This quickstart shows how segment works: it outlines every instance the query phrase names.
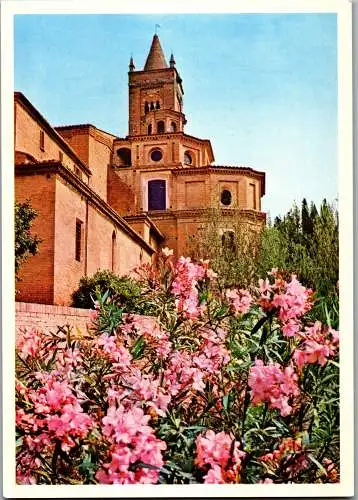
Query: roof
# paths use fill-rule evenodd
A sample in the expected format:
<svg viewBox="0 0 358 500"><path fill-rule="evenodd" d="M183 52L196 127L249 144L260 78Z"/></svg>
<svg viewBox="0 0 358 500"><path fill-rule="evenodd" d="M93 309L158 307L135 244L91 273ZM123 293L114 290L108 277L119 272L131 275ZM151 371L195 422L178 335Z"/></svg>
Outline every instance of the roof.
<svg viewBox="0 0 358 500"><path fill-rule="evenodd" d="M77 163L88 176L93 175L88 167L79 157L76 153L71 147L64 139L50 124L44 117L26 97L22 92L16 91L14 94L15 100L23 105L36 121L45 129L47 133L68 155L71 159Z"/></svg>
<svg viewBox="0 0 358 500"><path fill-rule="evenodd" d="M250 167L229 165L208 165L200 167L190 166L184 168L172 170L172 174L179 175L203 174L215 171L215 170L223 172L228 171L232 173L232 174L236 173L253 177L259 179L261 184L261 192L262 196L265 195L265 172L255 170Z"/></svg>
<svg viewBox="0 0 358 500"><path fill-rule="evenodd" d="M88 130L86 129L92 128L99 132L112 137L117 140L118 136L112 133L99 128L96 126L90 123L82 123L80 124L63 125L55 126L54 129L57 130L66 130L79 129L83 129Z"/></svg>
<svg viewBox="0 0 358 500"><path fill-rule="evenodd" d="M157 33L153 37L153 38L149 53L147 57L146 62L144 67L144 71L156 70L159 69L168 68L168 67Z"/></svg>
<svg viewBox="0 0 358 500"><path fill-rule="evenodd" d="M159 240L163 241L165 239L163 234L159 229L158 227L153 221L146 213L142 213L142 214L127 216L123 216L123 219L127 221L128 223L132 222L141 221L147 221L150 226L151 230L155 233Z"/></svg>

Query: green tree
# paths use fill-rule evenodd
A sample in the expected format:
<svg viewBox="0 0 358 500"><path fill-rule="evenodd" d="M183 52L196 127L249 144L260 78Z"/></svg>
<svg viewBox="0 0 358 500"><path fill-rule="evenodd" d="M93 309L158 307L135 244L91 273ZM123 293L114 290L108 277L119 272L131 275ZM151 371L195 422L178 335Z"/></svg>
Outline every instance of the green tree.
<svg viewBox="0 0 358 500"><path fill-rule="evenodd" d="M274 266L297 274L302 283L313 288L322 296L327 296L336 292L336 285L338 278L339 267L338 252L338 211L324 199L318 212L314 203L308 205L307 200L303 199L300 211L296 203L289 212L282 217L276 217L275 221L273 226L268 226L262 231L259 262L259 274L262 276Z"/></svg>
<svg viewBox="0 0 358 500"><path fill-rule="evenodd" d="M22 264L27 260L30 255L35 255L38 251L38 247L42 240L36 235L31 235L31 228L34 220L38 214L32 207L29 200L27 200L22 203L16 202L15 205L15 271L16 279L20 280L18 274Z"/></svg>
<svg viewBox="0 0 358 500"><path fill-rule="evenodd" d="M212 209L207 211L205 223L200 233L188 238L187 243L187 253L193 260L210 259L210 265L218 275L218 285L222 288L233 287L233 286L241 288L247 287L254 283L258 277L257 272L257 263L259 242L260 238L258 228L247 219L243 217L239 210L232 214L228 222L225 210L216 209Z"/></svg>

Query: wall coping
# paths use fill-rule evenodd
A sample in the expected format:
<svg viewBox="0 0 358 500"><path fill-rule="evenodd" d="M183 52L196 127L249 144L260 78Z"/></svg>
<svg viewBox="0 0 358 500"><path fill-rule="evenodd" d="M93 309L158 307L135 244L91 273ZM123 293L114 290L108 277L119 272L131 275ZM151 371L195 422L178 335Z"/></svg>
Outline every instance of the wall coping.
<svg viewBox="0 0 358 500"><path fill-rule="evenodd" d="M74 308L74 307L54 305L43 304L22 302L15 302L15 312L43 313L48 314L70 316L74 316L88 318L90 313L91 309Z"/></svg>

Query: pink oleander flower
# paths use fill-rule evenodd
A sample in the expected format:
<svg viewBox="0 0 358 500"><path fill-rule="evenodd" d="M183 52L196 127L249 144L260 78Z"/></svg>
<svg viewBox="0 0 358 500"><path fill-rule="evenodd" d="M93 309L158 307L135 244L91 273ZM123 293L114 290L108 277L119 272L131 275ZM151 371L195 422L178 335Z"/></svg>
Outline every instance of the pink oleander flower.
<svg viewBox="0 0 358 500"><path fill-rule="evenodd" d="M227 483L238 482L241 464L241 460L246 454L240 450L240 443L236 441L225 432L216 433L209 429L204 435L199 435L196 440L196 455L195 464L204 469L211 466L205 478L205 483Z"/></svg>
<svg viewBox="0 0 358 500"><path fill-rule="evenodd" d="M260 297L258 303L265 312L276 310L278 318L282 325L282 331L285 336L290 337L296 337L300 335L301 323L300 318L312 308L312 298L313 294L312 290L305 288L297 279L295 275L291 275L291 280L287 282L281 278L277 272L272 273L276 281L271 285L268 279L265 280L259 279L259 289Z"/></svg>
<svg viewBox="0 0 358 500"><path fill-rule="evenodd" d="M154 430L147 424L151 417L145 414L141 408L126 408L121 405L117 408L111 406L107 412L107 416L102 419L103 425L103 434L112 445L110 447L108 457L110 461L102 464L102 467L97 471L96 478L100 483L113 484L156 483L158 479L160 467L164 465L162 453L166 448L166 443L155 437ZM135 467L135 463L143 463L151 466L147 468Z"/></svg>
<svg viewBox="0 0 358 500"><path fill-rule="evenodd" d="M97 339L97 345L99 349L99 352L103 352L108 359L113 363L113 367L116 371L123 372L131 365L132 357L128 349L123 346L121 342L118 338L114 336L109 336L106 332Z"/></svg>
<svg viewBox="0 0 358 500"><path fill-rule="evenodd" d="M176 305L178 312L182 314L189 319L195 319L201 316L204 304L199 304L199 296L197 288L198 282L204 279L206 275L206 268L202 265L193 263L190 258L179 257L181 258L175 263L174 270L174 277L171 290L176 299Z"/></svg>
<svg viewBox="0 0 358 500"><path fill-rule="evenodd" d="M16 347L22 358L26 360L29 357L35 358L35 357L39 356L40 352L44 347L45 343L50 337L41 330L34 328L28 330L24 330L20 332L17 340Z"/></svg>
<svg viewBox="0 0 358 500"><path fill-rule="evenodd" d="M253 300L250 294L247 290L239 289L241 290L234 289L232 290L227 290L225 295L231 307L236 314L243 314L249 311L251 305Z"/></svg>
<svg viewBox="0 0 358 500"><path fill-rule="evenodd" d="M307 364L319 364L323 367L327 362L329 358L335 356L339 341L338 332L330 328L326 328L317 320L313 325L305 328L305 332L300 335L303 341L295 351L294 350L293 358L299 370L302 370L303 366Z"/></svg>
<svg viewBox="0 0 358 500"><path fill-rule="evenodd" d="M289 404L289 400L293 397L299 395L299 389L297 383L298 378L292 366L287 367L283 369L278 363L271 363L265 366L262 360L256 359L255 364L250 369L248 380L248 384L251 390L251 400L254 405L267 402L271 408L275 408L279 409L282 416L286 416L291 413L292 408Z"/></svg>

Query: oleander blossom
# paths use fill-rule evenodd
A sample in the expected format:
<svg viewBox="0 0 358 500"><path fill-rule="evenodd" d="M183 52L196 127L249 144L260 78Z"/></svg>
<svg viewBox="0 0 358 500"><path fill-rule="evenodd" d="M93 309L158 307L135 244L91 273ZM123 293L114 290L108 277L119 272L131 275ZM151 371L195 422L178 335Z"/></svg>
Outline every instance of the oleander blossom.
<svg viewBox="0 0 358 500"><path fill-rule="evenodd" d="M151 417L144 414L142 409L136 407L129 409L119 404L118 408L111 406L108 410L107 414L102 420L103 425L102 430L104 436L110 444L107 460L97 472L96 477L99 482L105 484L112 484L157 483L160 468L164 464L162 453L166 448L166 443L155 436L154 431L148 424Z"/></svg>
<svg viewBox="0 0 358 500"><path fill-rule="evenodd" d="M259 280L259 304L265 312L276 310L278 311L278 318L281 323L281 328L284 335L288 337L294 337L298 335L302 326L300 318L311 309L313 300L313 291L304 287L297 279L295 275L291 275L291 280L288 282L282 279L275 269L271 273L274 278L274 282L272 285L268 278Z"/></svg>
<svg viewBox="0 0 358 500"><path fill-rule="evenodd" d="M44 348L46 342L52 338L48 334L40 329L36 328L32 328L21 331L17 340L16 345L17 350L23 359L39 357L43 348Z"/></svg>
<svg viewBox="0 0 358 500"><path fill-rule="evenodd" d="M240 482L241 459L246 455L240 448L240 443L228 434L224 432L215 433L213 430L209 430L203 435L199 435L196 440L196 456L195 463L204 470L208 470L204 478L204 483L236 483Z"/></svg>
<svg viewBox="0 0 358 500"><path fill-rule="evenodd" d="M176 305L178 312L188 319L196 319L201 317L206 308L205 304L199 302L198 283L205 279L214 279L216 275L208 266L209 261L203 261L199 264L192 262L190 258L180 257L174 267L174 278L172 284L171 290L176 299Z"/></svg>
<svg viewBox="0 0 358 500"><path fill-rule="evenodd" d="M298 378L292 366L283 368L277 363L270 363L266 366L261 359L256 359L255 364L250 368L248 380L248 384L251 390L251 402L255 405L265 402L269 404L270 408L275 408L279 410L282 416L286 416L293 412L289 402L294 396L298 396L300 392L297 383Z"/></svg>
<svg viewBox="0 0 358 500"><path fill-rule="evenodd" d="M42 463L38 455L44 452L51 453L55 443L59 443L62 451L67 452L78 444L79 440L84 439L93 428L95 424L92 418L84 412L78 399L73 393L68 381L60 381L50 374L42 379L47 382L44 386L24 392L18 383L16 388L20 390L19 400L25 402L26 410L17 404L16 411L16 424L23 436L23 447L18 456L17 475L17 482L21 484L34 484L35 480L35 474L40 468Z"/></svg>
<svg viewBox="0 0 358 500"><path fill-rule="evenodd" d="M318 320L313 325L306 327L304 333L301 334L302 342L296 350L294 351L293 358L299 370L302 370L303 366L309 364L318 364L323 366L327 363L328 359L335 356L339 345L339 335L337 331L323 326Z"/></svg>
<svg viewBox="0 0 358 500"><path fill-rule="evenodd" d="M241 290L234 289L230 290L227 290L225 295L234 313L238 315L247 313L249 310L253 300L251 295L247 290L239 289Z"/></svg>

